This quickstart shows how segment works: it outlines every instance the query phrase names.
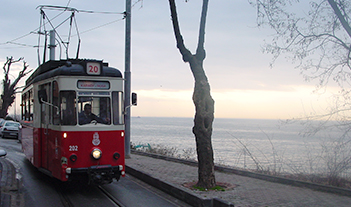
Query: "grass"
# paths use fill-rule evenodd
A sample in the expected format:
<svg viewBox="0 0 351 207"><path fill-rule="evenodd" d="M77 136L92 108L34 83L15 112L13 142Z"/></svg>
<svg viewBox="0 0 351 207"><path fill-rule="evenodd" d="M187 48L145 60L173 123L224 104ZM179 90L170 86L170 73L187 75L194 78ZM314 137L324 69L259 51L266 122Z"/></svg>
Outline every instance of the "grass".
<svg viewBox="0 0 351 207"><path fill-rule="evenodd" d="M160 144L155 145L145 144L136 144L132 143L131 145L131 149L132 149L145 152L157 154L166 156L173 157L180 159L191 160L196 160L196 153L195 149L191 148L184 149L180 152L176 147L170 147Z"/></svg>
<svg viewBox="0 0 351 207"><path fill-rule="evenodd" d="M207 191L211 190L216 191L226 191L224 187L217 185L214 187L209 189L205 189L205 188L194 185L193 184L192 188L200 191Z"/></svg>
<svg viewBox="0 0 351 207"><path fill-rule="evenodd" d="M329 173L328 170L324 173L307 173L306 171L296 170L298 169L293 170L293 173L284 173L274 168L264 167L263 166L258 159L255 159L256 169L243 169L264 174L278 176L287 178L292 179L327 185L351 189L351 179L348 177L342 177L338 174L332 173L334 174ZM132 143L131 148L137 150L149 153L153 153L176 158L190 160L196 160L196 155L195 150L190 148L183 150L180 154L179 150L174 147L170 147L158 144L158 145L141 144L137 145L133 144ZM208 189L201 188L196 186L196 184L192 184L192 186L189 186L190 188L202 191L208 191ZM220 185L219 185L210 190L225 191L226 188ZM281 165L284 160L280 159L274 161L276 167L280 167L279 162ZM248 146L244 150L249 151ZM252 158L255 155L250 154ZM289 165L289 162L284 164ZM277 159L278 155L274 158Z"/></svg>

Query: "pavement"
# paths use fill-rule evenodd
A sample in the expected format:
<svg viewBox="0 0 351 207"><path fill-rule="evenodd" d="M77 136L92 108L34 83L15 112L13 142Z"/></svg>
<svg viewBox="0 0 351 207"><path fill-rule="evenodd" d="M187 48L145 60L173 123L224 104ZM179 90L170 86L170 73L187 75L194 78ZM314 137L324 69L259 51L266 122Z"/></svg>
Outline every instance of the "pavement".
<svg viewBox="0 0 351 207"><path fill-rule="evenodd" d="M126 172L131 175L187 203L192 206L237 206L253 207L256 206L282 206L286 207L295 206L301 207L306 206L335 206L339 207L346 206L351 206L351 191L346 189L332 187L265 175L230 168L215 166L216 183L221 184L227 184L228 189L224 191L202 191L190 189L188 184L197 182L197 163L192 161L176 159L159 155L144 153L136 151L132 151L131 158L126 159ZM15 206L14 203L15 194L18 189L19 182L16 176L16 171L12 164L6 158L0 158L1 201L0 206Z"/></svg>
<svg viewBox="0 0 351 207"><path fill-rule="evenodd" d="M294 206L303 207L320 206L336 207L351 206L351 190L315 184L283 178L265 175L231 168L221 167L215 167L215 175L217 183L226 183L233 188L223 191L209 191L207 192L190 189L183 184L197 181L197 163L191 161L183 160L152 154L133 151L130 159L126 159L126 168L127 174L131 174L147 183L164 191L179 199L184 201L193 206L243 206L247 207L260 206L282 206L287 207Z"/></svg>

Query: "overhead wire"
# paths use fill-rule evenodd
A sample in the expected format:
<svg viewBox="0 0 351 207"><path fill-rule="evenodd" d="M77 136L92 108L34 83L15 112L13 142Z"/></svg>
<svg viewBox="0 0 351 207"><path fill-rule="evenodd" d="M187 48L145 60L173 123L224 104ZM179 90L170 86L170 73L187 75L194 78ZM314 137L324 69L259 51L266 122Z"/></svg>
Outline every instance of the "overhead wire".
<svg viewBox="0 0 351 207"><path fill-rule="evenodd" d="M6 42L0 43L0 45L13 44L13 42L28 36L32 34L38 34L38 28L39 30L41 26L38 27L30 32L14 39L10 40ZM65 11L62 11L62 12L58 14L50 20L53 20L57 18L62 15ZM67 5L72 1L70 0L69 1Z"/></svg>
<svg viewBox="0 0 351 207"><path fill-rule="evenodd" d="M19 39L21 39L25 37L30 35L31 34L33 33L31 32L27 34L26 34L12 40L1 43L0 44L0 45L13 44L13 42Z"/></svg>
<svg viewBox="0 0 351 207"><path fill-rule="evenodd" d="M56 41L59 42L60 49L62 52L61 43L65 47L66 51L67 59L68 57L68 47L71 36L72 37L78 36L78 47L77 51L76 58L78 58L81 41L80 35L106 26L123 20L125 17L125 12L107 12L84 10L80 10L70 7L68 7L72 0L69 0L66 5L66 7L61 6L57 6L43 5L36 7L40 9L42 17L40 19L40 26L34 30L26 34L6 42L0 44L0 46L3 45L11 44L23 47L30 47L37 48L38 56L38 61L40 65L40 57L39 55L40 51L40 47L46 48L47 40L47 34L46 25L49 24L53 29L57 35ZM112 21L84 31L83 32L79 32L77 21L74 14L76 12L95 14L122 14L123 18ZM68 21L70 19L70 26L68 38L68 42L64 42L62 38L56 30L58 28ZM31 45L22 43L14 42L32 34L38 34L38 45ZM66 11L71 11L72 14L58 25L55 27L53 26L52 21L60 16ZM64 10L58 14L50 20L43 10L43 8L51 10ZM40 36L45 34L45 46L40 46L41 42L40 41ZM74 35L71 34L72 22L74 22L76 29L76 34ZM46 55L44 50L44 62ZM41 28L44 28L44 31L41 31ZM62 55L60 51L60 56Z"/></svg>
<svg viewBox="0 0 351 207"><path fill-rule="evenodd" d="M29 33L19 37L12 40L1 43L0 44L1 45L12 44L16 45L20 45L28 47L39 47L36 45L30 45L22 43L17 43L13 41L16 41L32 34L38 34L38 31L34 32L34 30L30 32ZM114 20L110 22L94 27L83 31L78 34L77 32L74 36L73 34L72 37L79 36L82 34L87 33L92 31L109 25L120 21L122 21L126 18L122 18L120 19ZM39 29L38 27L37 29ZM75 20L76 22L76 19Z"/></svg>
<svg viewBox="0 0 351 207"><path fill-rule="evenodd" d="M67 8L71 2L71 0L69 0L67 4L66 5Z"/></svg>
<svg viewBox="0 0 351 207"><path fill-rule="evenodd" d="M85 13L108 14L120 14L125 16L126 15L125 12L111 12L84 10L80 10L69 7L71 0L68 0L66 7L58 6L43 5L46 6L48 10L49 9L51 8L52 10L56 7L59 9L64 10L50 20L52 21L60 16L65 12L66 12L68 7L69 8L72 10L75 10L79 12ZM1 45L13 44L25 46L30 47L39 47L37 46L33 46L25 44L20 43L16 43L14 42L18 40L33 34L38 34L38 29L40 29L40 27L38 27L30 32L14 39L1 43L0 44ZM105 26L109 25L122 20L126 18L124 16L124 18L112 21L96 27L84 31L80 34L86 33ZM139 0L138 0L131 6L133 7L138 3L142 2L141 3L141 8L143 5L142 6L143 1ZM78 34L74 36L80 36ZM37 8L40 7L39 5ZM47 24L49 23L44 23Z"/></svg>
<svg viewBox="0 0 351 207"><path fill-rule="evenodd" d="M40 60L40 56L39 53L40 55L40 51L39 47L37 49L37 52L38 64L39 66L41 61ZM40 25L38 29L36 30L41 29L42 24L43 20L41 19L43 19L41 15L40 20L40 24L38 25ZM38 38L38 46L40 45L40 31L38 31L38 35L39 33ZM42 11L41 12L42 14Z"/></svg>
<svg viewBox="0 0 351 207"><path fill-rule="evenodd" d="M30 44L19 43L8 41L8 44L11 44L24 47L31 47L35 48L39 46L35 45L28 45Z"/></svg>
<svg viewBox="0 0 351 207"><path fill-rule="evenodd" d="M119 19L106 23L90 29L80 32L80 34L82 34L95 30L111 24L124 20L124 18L120 18L122 19ZM73 37L78 35L76 34L77 35L73 35Z"/></svg>
<svg viewBox="0 0 351 207"><path fill-rule="evenodd" d="M56 10L73 11L83 13L100 14L124 14L124 12L111 12L99 11L85 10L81 10L71 7L65 6L67 7L59 6L45 5L41 5L36 8L44 8L48 10Z"/></svg>
<svg viewBox="0 0 351 207"><path fill-rule="evenodd" d="M78 24L77 23L76 18L74 18L74 22L76 27L76 31L78 38L78 46L76 55L76 59L78 59L79 55L80 48L81 40L78 28Z"/></svg>
<svg viewBox="0 0 351 207"><path fill-rule="evenodd" d="M70 22L69 33L67 43L66 54L67 60L68 58L68 50L71 37L72 25L74 16L74 12L73 11L70 18Z"/></svg>
<svg viewBox="0 0 351 207"><path fill-rule="evenodd" d="M40 29L40 27L37 28L28 33L11 40L4 42L0 43L0 45L12 44L16 44L15 41L19 40L20 39L24 38L32 34L38 34L38 29ZM92 31L99 28L109 25L122 20L126 18L120 18L122 19L115 20L101 25L81 32L81 34L86 33L90 31ZM62 11L62 12L51 19L51 21L52 21L57 18L65 12L66 11ZM93 11L90 13L100 13L105 14L103 13L112 14L113 12L93 12ZM123 12L114 12L115 15L116 14L120 14L125 15L125 13ZM22 43L17 43L17 44L21 44ZM86 10L82 10L80 11L84 11ZM48 24L48 21L47 23L44 24ZM36 47L38 46L33 46ZM75 36L77 36L76 34ZM29 47L31 47L30 45Z"/></svg>
<svg viewBox="0 0 351 207"><path fill-rule="evenodd" d="M51 26L55 32L58 36L61 42L64 43L63 39L61 37L57 32L56 29L71 18L72 17L69 17L66 19L60 24L58 25L60 26L54 27L54 26L51 21L45 13L44 11L43 14L46 18L48 22ZM42 26L44 26L44 30L46 31L45 24Z"/></svg>
<svg viewBox="0 0 351 207"><path fill-rule="evenodd" d="M44 46L43 58L43 62L45 62L46 56L47 40L47 31L45 26L46 24L43 25L44 31L42 34L44 34L45 37ZM42 9L41 12L43 21L44 19L45 21L45 17L46 15ZM39 32L39 37L40 39L40 35L41 35ZM38 51L38 56L40 55ZM47 22L51 23L50 21ZM39 43L38 44L39 46ZM40 66L40 63L39 64Z"/></svg>

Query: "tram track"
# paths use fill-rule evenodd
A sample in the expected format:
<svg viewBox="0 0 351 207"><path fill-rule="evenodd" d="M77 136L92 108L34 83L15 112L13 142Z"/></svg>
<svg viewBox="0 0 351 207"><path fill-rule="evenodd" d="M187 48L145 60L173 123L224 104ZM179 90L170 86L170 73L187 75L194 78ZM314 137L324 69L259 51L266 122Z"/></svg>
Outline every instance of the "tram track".
<svg viewBox="0 0 351 207"><path fill-rule="evenodd" d="M62 204L63 204L64 207L74 207L74 206L70 199L64 191L62 186L60 184L57 188L56 186L56 190L58 194Z"/></svg>
<svg viewBox="0 0 351 207"><path fill-rule="evenodd" d="M20 152L20 146L13 140L3 140L2 145L8 152L8 159L14 160L11 166L15 163L17 163L22 177L23 184L20 185L24 188L18 191L23 194L23 203L27 206L62 206L66 207L91 206L102 206L106 207L125 206L188 206L185 204L181 204L173 198L133 177L128 175L116 182L100 186L96 185L88 185L84 178L78 180L74 180L70 182L63 182L50 176L45 175L32 165L28 160L24 158L24 154ZM20 198L16 195L10 195L13 197ZM22 205L13 205L17 207Z"/></svg>
<svg viewBox="0 0 351 207"><path fill-rule="evenodd" d="M118 200L114 197L106 190L101 186L99 184L98 188L105 196L109 198L112 203L116 204L116 206L121 207L127 207L124 205Z"/></svg>
<svg viewBox="0 0 351 207"><path fill-rule="evenodd" d="M56 185L56 190L59 196L62 206L66 207L70 207L81 206L80 202L77 200L75 200L75 197L69 194L67 190L64 186L60 185ZM125 207L127 207L123 204L116 198L101 186L99 185L97 186L90 186L96 194L98 192L105 198L106 198L105 202L109 203L111 204L107 206ZM89 196L88 194L84 195L85 194L84 192L80 195L82 195L89 200ZM92 206L97 206L92 203L91 202ZM79 205L75 205L75 203L79 203ZM90 205L86 205L84 206L88 206Z"/></svg>

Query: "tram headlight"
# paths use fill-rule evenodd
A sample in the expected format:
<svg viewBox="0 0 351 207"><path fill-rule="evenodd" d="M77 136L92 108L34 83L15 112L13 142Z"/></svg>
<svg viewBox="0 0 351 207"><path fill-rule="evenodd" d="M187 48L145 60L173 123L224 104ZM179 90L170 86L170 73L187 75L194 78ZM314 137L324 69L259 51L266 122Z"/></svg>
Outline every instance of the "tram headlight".
<svg viewBox="0 0 351 207"><path fill-rule="evenodd" d="M72 162L76 162L77 160L77 155L76 154L72 154L70 157L70 159Z"/></svg>
<svg viewBox="0 0 351 207"><path fill-rule="evenodd" d="M97 160L101 158L102 153L101 150L97 149L93 149L93 151L91 153L92 157Z"/></svg>

